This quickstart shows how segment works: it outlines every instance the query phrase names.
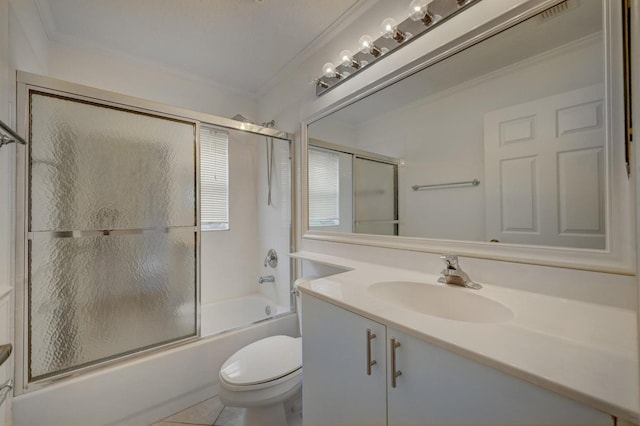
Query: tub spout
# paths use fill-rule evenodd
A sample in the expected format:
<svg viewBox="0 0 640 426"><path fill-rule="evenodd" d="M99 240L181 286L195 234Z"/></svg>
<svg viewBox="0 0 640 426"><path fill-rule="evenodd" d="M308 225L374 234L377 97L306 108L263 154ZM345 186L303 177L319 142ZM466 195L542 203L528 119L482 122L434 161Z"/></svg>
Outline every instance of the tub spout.
<svg viewBox="0 0 640 426"><path fill-rule="evenodd" d="M262 284L266 282L275 282L275 278L274 275L269 275L265 276L260 276L257 283Z"/></svg>

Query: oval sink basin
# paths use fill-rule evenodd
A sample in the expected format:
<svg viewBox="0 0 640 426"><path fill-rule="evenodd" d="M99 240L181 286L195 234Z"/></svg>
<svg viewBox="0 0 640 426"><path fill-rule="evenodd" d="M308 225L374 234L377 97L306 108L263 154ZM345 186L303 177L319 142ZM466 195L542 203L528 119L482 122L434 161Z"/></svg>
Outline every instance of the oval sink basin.
<svg viewBox="0 0 640 426"><path fill-rule="evenodd" d="M452 320L481 323L492 323L508 321L513 318L513 312L503 304L463 289L451 288L416 282L406 282L391 281L374 283L367 290L375 297L413 311L424 314Z"/></svg>

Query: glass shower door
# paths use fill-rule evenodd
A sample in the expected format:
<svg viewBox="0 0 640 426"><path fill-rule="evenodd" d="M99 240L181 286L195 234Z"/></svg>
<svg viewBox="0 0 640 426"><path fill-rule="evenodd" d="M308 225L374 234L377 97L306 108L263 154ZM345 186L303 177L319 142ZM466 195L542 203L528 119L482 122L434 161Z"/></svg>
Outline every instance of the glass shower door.
<svg viewBox="0 0 640 426"><path fill-rule="evenodd" d="M36 382L143 350L197 336L197 302L196 127L195 123L50 92L29 89L29 152L27 162L27 255L26 323L28 382Z"/></svg>
<svg viewBox="0 0 640 426"><path fill-rule="evenodd" d="M398 235L397 180L397 165L363 158L355 157L354 162L354 195L355 217L355 232L380 235Z"/></svg>

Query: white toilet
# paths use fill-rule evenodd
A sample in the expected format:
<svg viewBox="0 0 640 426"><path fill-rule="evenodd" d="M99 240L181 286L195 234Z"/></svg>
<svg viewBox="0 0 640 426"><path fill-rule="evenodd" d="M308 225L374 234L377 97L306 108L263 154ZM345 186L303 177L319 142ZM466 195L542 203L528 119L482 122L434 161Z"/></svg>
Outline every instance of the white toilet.
<svg viewBox="0 0 640 426"><path fill-rule="evenodd" d="M250 344L241 349L228 358L219 372L220 386L219 396L222 403L229 406L245 408L243 426L287 426L284 402L293 396L301 389L302 381L302 343L300 337L296 338L280 335L265 338ZM296 296L298 318L300 322L300 305L297 291L293 291ZM294 285L295 288L302 280L298 280Z"/></svg>

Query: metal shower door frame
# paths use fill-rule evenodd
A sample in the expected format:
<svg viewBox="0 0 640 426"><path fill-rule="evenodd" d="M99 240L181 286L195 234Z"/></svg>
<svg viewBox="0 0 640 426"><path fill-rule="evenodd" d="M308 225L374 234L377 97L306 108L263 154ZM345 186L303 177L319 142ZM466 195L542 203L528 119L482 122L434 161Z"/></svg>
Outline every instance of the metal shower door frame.
<svg viewBox="0 0 640 426"><path fill-rule="evenodd" d="M19 147L16 152L15 258L15 344L16 351L15 366L15 395L40 389L63 379L67 379L146 355L163 351L170 348L194 342L200 339L200 306L201 298L200 277L201 253L200 204L200 164L199 152L200 144L199 135L201 122L223 127L289 141L292 153L292 139L288 133L273 129L197 112L90 87L25 72L17 71L17 133L27 140L27 145ZM28 175L28 167L30 143L29 136L29 95L32 90L110 107L124 109L130 112L148 114L162 118L186 121L194 124L195 135L195 174L194 178L196 194L195 201L195 221L196 297L196 335L183 339L100 362L52 377L29 383L28 376L29 356L28 341L28 305L29 301L28 286L28 215L29 210ZM293 198L291 216L295 217L295 198ZM291 244L293 249L293 231L291 237Z"/></svg>

